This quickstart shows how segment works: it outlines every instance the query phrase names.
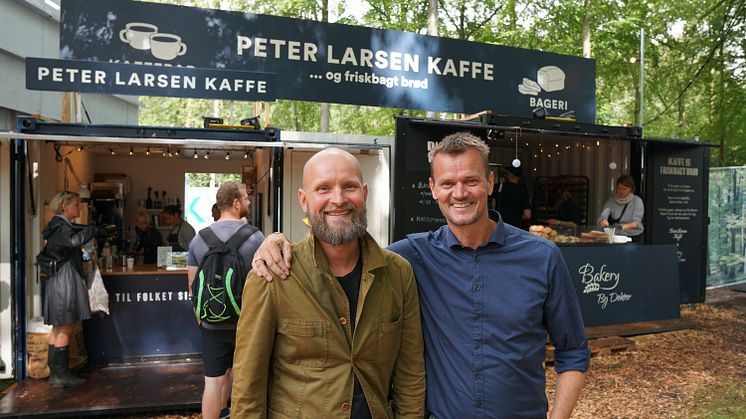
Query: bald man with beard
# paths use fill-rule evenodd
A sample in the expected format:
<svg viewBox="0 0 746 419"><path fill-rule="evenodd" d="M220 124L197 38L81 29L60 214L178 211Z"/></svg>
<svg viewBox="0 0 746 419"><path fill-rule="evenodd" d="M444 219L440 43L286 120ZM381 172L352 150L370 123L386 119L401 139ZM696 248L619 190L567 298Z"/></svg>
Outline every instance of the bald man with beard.
<svg viewBox="0 0 746 419"><path fill-rule="evenodd" d="M366 205L368 186L363 182L360 164L349 152L330 147L312 156L303 168L303 186L298 191L298 200L309 220L309 234L305 239L292 245L291 280L269 282L251 272L243 292L245 304L238 325L235 356L232 408L233 417L248 418L281 417L389 418L422 418L424 414L425 386L423 344L417 287L411 265L400 256L381 248L367 232Z"/></svg>

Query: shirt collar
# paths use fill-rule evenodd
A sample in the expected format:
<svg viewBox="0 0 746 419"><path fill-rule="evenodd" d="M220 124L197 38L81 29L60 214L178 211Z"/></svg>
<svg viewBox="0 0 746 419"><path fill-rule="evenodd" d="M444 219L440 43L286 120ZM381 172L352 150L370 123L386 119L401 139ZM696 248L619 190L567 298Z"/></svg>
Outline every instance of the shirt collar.
<svg viewBox="0 0 746 419"><path fill-rule="evenodd" d="M489 218L497 223L490 236L485 243L484 243L479 247L492 243L502 246L505 240L505 229L504 224L498 212L494 210L488 210ZM455 246L464 247L446 224L445 233L445 242L447 246L451 248Z"/></svg>

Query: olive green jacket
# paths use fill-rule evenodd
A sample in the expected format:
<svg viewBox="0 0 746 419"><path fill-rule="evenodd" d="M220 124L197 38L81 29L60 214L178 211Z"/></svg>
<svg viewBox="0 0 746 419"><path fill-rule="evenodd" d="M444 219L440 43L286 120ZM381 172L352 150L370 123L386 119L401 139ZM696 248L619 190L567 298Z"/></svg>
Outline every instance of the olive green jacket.
<svg viewBox="0 0 746 419"><path fill-rule="evenodd" d="M419 301L416 283L411 266L404 258L379 247L369 234L361 241L363 263L354 337L351 332L349 304L343 289L331 272L321 248L310 234L307 238L293 245L291 272L289 279L268 282L252 273L248 275L243 294L243 307L238 324L233 369L232 418L349 418L353 391L353 371L360 382L373 418L420 418L424 417L425 377Z"/></svg>

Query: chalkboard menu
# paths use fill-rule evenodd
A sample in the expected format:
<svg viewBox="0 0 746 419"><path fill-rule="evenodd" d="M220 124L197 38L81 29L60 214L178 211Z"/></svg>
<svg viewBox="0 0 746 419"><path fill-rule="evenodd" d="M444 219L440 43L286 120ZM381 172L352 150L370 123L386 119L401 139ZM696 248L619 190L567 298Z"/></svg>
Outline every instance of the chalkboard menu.
<svg viewBox="0 0 746 419"><path fill-rule="evenodd" d="M430 168L427 156L428 151L439 141L446 136L459 131L466 131L464 127L455 127L442 124L414 123L405 118L397 118L396 126L397 131L394 149L394 177L393 224L393 241L400 240L410 233L432 231L447 223L433 197L429 187ZM472 134L479 136L485 133L475 129Z"/></svg>
<svg viewBox="0 0 746 419"><path fill-rule="evenodd" d="M681 303L699 302L704 301L706 242L707 201L708 195L706 188L708 173L707 161L709 154L709 147L680 145L671 143L655 144L650 143L648 147L649 163L647 172L646 206L652 219L647 223L651 229L649 236L653 244L675 244L677 248L677 256L680 267L680 291Z"/></svg>

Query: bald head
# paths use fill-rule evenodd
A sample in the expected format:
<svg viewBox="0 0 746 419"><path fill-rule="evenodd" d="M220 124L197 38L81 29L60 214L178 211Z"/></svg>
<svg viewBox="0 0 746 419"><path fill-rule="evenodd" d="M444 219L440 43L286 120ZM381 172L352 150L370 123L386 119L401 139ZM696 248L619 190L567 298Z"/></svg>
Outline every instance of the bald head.
<svg viewBox="0 0 746 419"><path fill-rule="evenodd" d="M338 168L343 166L352 169L359 179L361 183L363 182L362 169L358 160L350 153L342 149L331 147L318 152L311 157L305 164L303 169L302 182L304 188L309 187L309 181L313 184L313 179L319 171L324 171L329 168Z"/></svg>

